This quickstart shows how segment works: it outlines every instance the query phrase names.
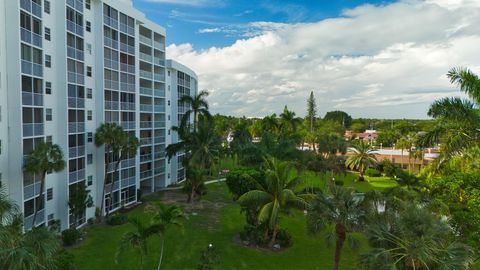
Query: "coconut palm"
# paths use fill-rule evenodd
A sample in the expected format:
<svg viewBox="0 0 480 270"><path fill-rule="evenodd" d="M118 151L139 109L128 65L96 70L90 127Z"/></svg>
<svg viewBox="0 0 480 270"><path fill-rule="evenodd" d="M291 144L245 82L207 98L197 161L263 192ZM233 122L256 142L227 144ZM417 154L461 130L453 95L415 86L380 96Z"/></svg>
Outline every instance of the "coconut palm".
<svg viewBox="0 0 480 270"><path fill-rule="evenodd" d="M359 171L359 176L358 181L364 181L364 174L366 169L371 166L377 163L377 160L374 153L375 149L365 141L359 141L355 146L351 147L352 153L347 159L345 163L346 167L352 169Z"/></svg>
<svg viewBox="0 0 480 270"><path fill-rule="evenodd" d="M278 131L279 125L278 121L277 116L276 114L273 114L269 116L265 116L261 121L261 125L264 133L267 132L271 133L269 134L274 134Z"/></svg>
<svg viewBox="0 0 480 270"><path fill-rule="evenodd" d="M206 175L205 171L201 168L194 166L188 166L186 172L186 179L185 183L183 187L183 191L188 194L187 202L189 203L193 203L195 198L196 193L197 194L201 194L202 192L202 188L204 188L204 183L206 180Z"/></svg>
<svg viewBox="0 0 480 270"><path fill-rule="evenodd" d="M293 166L287 162L282 162L275 159L265 159L265 165L266 185L260 189L250 191L239 197L238 202L242 205L250 205L255 204L261 206L258 217L259 223L268 223L268 228L265 233L266 238L271 232L270 247L275 243L278 230L278 223L280 212L286 210L290 207L294 207L300 209L306 209L309 205L307 201L309 195L299 195L294 193L295 187L301 182L300 178L295 176L293 172Z"/></svg>
<svg viewBox="0 0 480 270"><path fill-rule="evenodd" d="M110 205L104 207L105 196L108 179L111 178L111 184L109 196L110 202L112 201L111 196L114 184L116 180L114 176L118 170L121 161L135 154L139 145L138 140L135 136L130 135L126 132L121 127L114 123L102 123L97 129L95 135L95 145L98 147L105 146L104 177L103 188L102 193L100 209L108 216L110 208ZM109 173L109 168L113 165L114 167L113 173Z"/></svg>
<svg viewBox="0 0 480 270"><path fill-rule="evenodd" d="M431 146L437 143L441 142L441 155L436 161L439 166L450 157L455 155L462 154L468 149L479 144L480 132L480 115L479 111L480 99L480 78L470 70L465 68L452 68L447 75L451 83L457 85L462 92L466 93L469 99L454 97L440 99L435 101L431 106L428 112L429 116L438 120L436 125L433 130L420 137L418 144L424 147Z"/></svg>
<svg viewBox="0 0 480 270"><path fill-rule="evenodd" d="M181 97L179 101L184 104L187 104L190 108L185 113L181 121L181 125L179 126L186 128L191 114L193 114L193 131L195 134L199 120L197 116L202 115L208 118L212 117L211 116L209 110L209 106L206 98L209 94L209 92L203 89L201 92L194 96L185 95Z"/></svg>
<svg viewBox="0 0 480 270"><path fill-rule="evenodd" d="M118 260L129 248L138 249L140 257L140 269L143 269L144 260L144 256L148 255L148 241L150 237L158 233L160 227L156 226L152 226L143 221L139 217L129 218L129 223L134 226L134 230L127 232L122 236L120 244L115 255L115 262L118 263Z"/></svg>
<svg viewBox="0 0 480 270"><path fill-rule="evenodd" d="M333 269L338 270L341 257L342 249L346 240L354 250L358 245L358 242L350 233L357 231L361 226L364 216L364 212L362 208L362 200L357 197L353 188L346 188L338 186L332 186L329 193L318 193L309 209L307 216L307 225L309 232L316 233L325 229L329 228L331 232L327 234L327 243L334 239L336 243L335 248L334 265Z"/></svg>
<svg viewBox="0 0 480 270"><path fill-rule="evenodd" d="M59 250L59 242L56 236L50 231L44 227L38 228L33 227L31 231L23 232L22 215L18 213L18 208L12 200L8 196L5 190L0 187L0 269L10 270L31 269L58 269L56 259L56 255Z"/></svg>
<svg viewBox="0 0 480 270"><path fill-rule="evenodd" d="M45 187L45 180L47 172L58 172L62 171L65 167L65 162L63 159L63 154L59 145L48 143L42 142L26 157L24 165L24 171L35 174L40 175L40 182L39 203L35 204L35 208L32 220L32 228L35 227L36 218L40 207L44 205L45 201L43 194Z"/></svg>
<svg viewBox="0 0 480 270"><path fill-rule="evenodd" d="M185 217L184 213L178 206L174 205L168 205L157 202L158 203L151 204L147 206L145 212L151 215L153 224L159 226L159 230L158 233L161 238L161 249L159 261L157 266L157 270L160 270L161 265L163 257L165 236L166 231L169 227L174 226L181 227L183 226L182 221Z"/></svg>
<svg viewBox="0 0 480 270"><path fill-rule="evenodd" d="M403 206L399 208L386 208L385 212L374 216L370 218L367 226L366 235L372 248L367 253L362 256L362 263L370 269L380 270L395 269L460 269L469 269L473 262L472 250L467 246L457 241L451 228L446 221L439 216L432 214L427 207L420 207L415 204L402 202ZM395 203L400 203L397 199Z"/></svg>

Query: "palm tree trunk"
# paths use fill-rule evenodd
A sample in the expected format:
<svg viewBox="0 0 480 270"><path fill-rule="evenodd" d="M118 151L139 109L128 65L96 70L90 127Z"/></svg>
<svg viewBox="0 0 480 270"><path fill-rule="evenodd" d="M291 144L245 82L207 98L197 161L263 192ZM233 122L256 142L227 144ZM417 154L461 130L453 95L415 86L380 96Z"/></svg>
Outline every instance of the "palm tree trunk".
<svg viewBox="0 0 480 270"><path fill-rule="evenodd" d="M113 189L115 181L115 177L113 177L112 178L112 182L111 184L109 196L110 200L110 205L111 205L113 200L112 197ZM115 167L113 174L113 176L115 176L115 174L118 170L121 160L122 160L120 156L119 158L120 159L116 162ZM106 217L108 217L109 213L109 209L107 209L106 213Z"/></svg>
<svg viewBox="0 0 480 270"><path fill-rule="evenodd" d="M341 257L341 253L346 237L346 231L344 226L340 224L336 224L336 233L337 237L335 251L334 263L333 270L339 270L340 259Z"/></svg>
<svg viewBox="0 0 480 270"><path fill-rule="evenodd" d="M273 229L272 236L271 240L269 244L270 248L271 246L272 248L275 243L278 230L276 226Z"/></svg>
<svg viewBox="0 0 480 270"><path fill-rule="evenodd" d="M195 194L195 189L194 185L192 185L190 194L187 202L192 203L193 203Z"/></svg>
<svg viewBox="0 0 480 270"><path fill-rule="evenodd" d="M401 150L401 168L404 169L404 165L403 167L404 164L403 157L403 147Z"/></svg>
<svg viewBox="0 0 480 270"><path fill-rule="evenodd" d="M107 156L105 159L104 178L103 185L101 202L100 209L100 216L103 217L104 207L105 195L107 176L109 163L109 155L107 154ZM109 153L109 148L107 145L105 148L105 153L108 153Z"/></svg>
<svg viewBox="0 0 480 270"><path fill-rule="evenodd" d="M157 268L157 270L160 270L163 257L164 245L164 239L162 236L162 240L161 249L160 256Z"/></svg>
<svg viewBox="0 0 480 270"><path fill-rule="evenodd" d="M44 204L44 200L42 198L42 194L43 196L45 182L46 172L43 172L42 175L40 183L40 187L39 200L41 200L41 204ZM35 201L35 207L34 214L32 220L32 230L35 226L35 225L37 214L39 210L39 206Z"/></svg>
<svg viewBox="0 0 480 270"><path fill-rule="evenodd" d="M193 126L194 124L193 128L194 128L193 132L196 133L196 129L198 121L197 120L197 113L198 112L194 111L194 119L193 123L194 121Z"/></svg>

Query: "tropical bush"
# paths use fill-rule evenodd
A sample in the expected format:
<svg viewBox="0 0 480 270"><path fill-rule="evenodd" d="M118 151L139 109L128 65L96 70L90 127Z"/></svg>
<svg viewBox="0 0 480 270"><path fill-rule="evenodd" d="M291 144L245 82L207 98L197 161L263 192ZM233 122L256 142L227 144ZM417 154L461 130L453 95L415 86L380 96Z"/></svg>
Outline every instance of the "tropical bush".
<svg viewBox="0 0 480 270"><path fill-rule="evenodd" d="M255 169L247 168L238 168L229 172L226 177L226 183L231 193L233 193L235 200L242 195L247 192L251 190L258 189L260 183L264 181L264 175L259 171Z"/></svg>
<svg viewBox="0 0 480 270"><path fill-rule="evenodd" d="M379 172L378 170L371 168L370 168L365 171L365 175L372 177L377 177L381 176L380 170Z"/></svg>
<svg viewBox="0 0 480 270"><path fill-rule="evenodd" d="M379 163L379 167L380 171L384 173L384 175L388 177L392 177L394 176L396 167L395 166L390 160L386 159L384 159Z"/></svg>
<svg viewBox="0 0 480 270"><path fill-rule="evenodd" d="M64 246L71 246L77 243L81 236L81 232L78 230L74 228L63 230L61 234L62 238L62 242Z"/></svg>
<svg viewBox="0 0 480 270"><path fill-rule="evenodd" d="M57 254L56 255L57 265L59 270L75 270L74 259L75 258L73 254L64 249L63 249Z"/></svg>

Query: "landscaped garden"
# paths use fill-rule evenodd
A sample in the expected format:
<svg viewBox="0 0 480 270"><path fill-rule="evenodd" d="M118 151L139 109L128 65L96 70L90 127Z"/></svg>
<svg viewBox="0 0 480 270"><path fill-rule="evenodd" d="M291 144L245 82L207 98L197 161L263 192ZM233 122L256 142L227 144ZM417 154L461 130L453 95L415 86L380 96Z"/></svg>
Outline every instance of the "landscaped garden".
<svg viewBox="0 0 480 270"><path fill-rule="evenodd" d="M219 257L217 269L332 269L333 248L327 246L322 235L308 235L306 228L306 220L303 212L297 210L290 216L285 216L280 219L281 226L287 228L291 234L294 242L293 247L277 252L267 250L250 248L242 246L237 236L245 224L245 216L241 213L238 204L232 201L232 196L224 183L216 183L208 185L208 192L201 201L193 205L182 203L188 217L182 229L173 228L166 236L165 243L164 260L162 264L162 269L197 269L202 251L212 244L215 248ZM134 269L138 269L140 255L134 250L127 253L118 260L118 264L114 264L115 254L123 234L132 228L130 224L116 226L96 225L86 230L86 239L78 246L69 250L75 255L75 265L80 269ZM146 220L150 218L143 211L145 204L167 197L175 197L185 201L185 195L175 191L167 191L146 198L143 205L129 212L128 216L138 216ZM156 266L160 249L160 238L153 238L149 243L148 255L145 261L144 269L152 269ZM346 246L342 260L342 269L358 269L358 256L350 256L354 252ZM367 247L365 240L362 236L362 247L355 252L363 252Z"/></svg>

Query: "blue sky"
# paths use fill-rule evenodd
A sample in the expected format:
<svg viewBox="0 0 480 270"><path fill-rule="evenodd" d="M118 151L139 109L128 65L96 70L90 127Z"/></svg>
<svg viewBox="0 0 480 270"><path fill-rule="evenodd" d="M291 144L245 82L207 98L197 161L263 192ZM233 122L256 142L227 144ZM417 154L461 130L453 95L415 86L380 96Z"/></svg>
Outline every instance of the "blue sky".
<svg viewBox="0 0 480 270"><path fill-rule="evenodd" d="M145 13L148 18L165 27L167 31L167 58L172 58L192 68L199 76L199 88L210 92L209 101L212 112L240 116L253 116L260 117L274 113L280 113L286 105L300 116L306 115L305 103L312 90L316 98L320 117L330 110L343 110L355 117L398 118L426 118L429 105L438 98L460 95L460 91L448 81L446 74L452 67L461 66L469 68L480 75L480 55L477 48L480 41L480 0L397 0L393 1L329 0L278 1L270 0L133 0L135 7Z"/></svg>
<svg viewBox="0 0 480 270"><path fill-rule="evenodd" d="M284 0L280 1L268 0L160 0L134 0L134 6L146 14L148 18L167 28L168 44L191 43L197 49L204 49L210 47L219 47L231 44L248 32L248 23L262 21L268 22L287 23L315 22L320 20L339 16L343 10L348 9L364 4L372 4L376 5L385 4L392 1L337 0L312 0L294 1Z"/></svg>

